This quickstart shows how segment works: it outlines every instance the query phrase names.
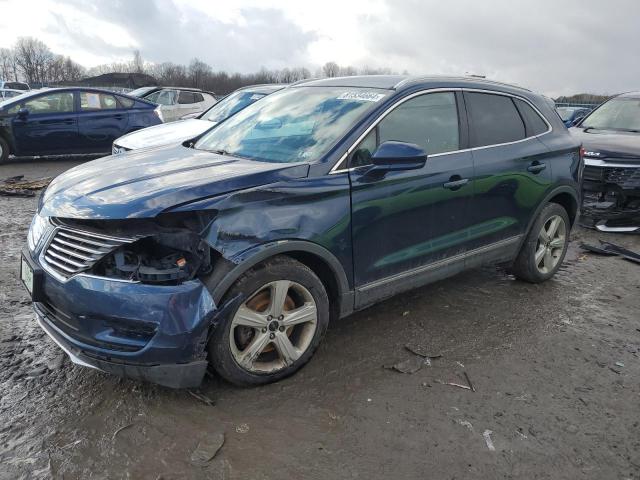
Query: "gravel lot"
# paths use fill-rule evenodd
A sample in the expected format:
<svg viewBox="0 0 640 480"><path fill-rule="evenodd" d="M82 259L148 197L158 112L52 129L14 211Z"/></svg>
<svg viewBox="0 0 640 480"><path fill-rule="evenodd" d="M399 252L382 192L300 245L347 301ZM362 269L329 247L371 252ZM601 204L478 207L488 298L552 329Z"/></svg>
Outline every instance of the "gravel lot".
<svg viewBox="0 0 640 480"><path fill-rule="evenodd" d="M155 479L194 478L257 479L462 479L466 478L579 479L640 479L640 266L621 259L585 254L576 246L581 239L590 243L606 239L640 252L640 237L607 235L577 228L563 269L553 280L539 286L522 283L495 269L478 269L397 297L333 324L315 357L298 375L271 386L241 390L210 377L196 394L125 380L73 365L36 325L27 295L18 282L18 259L38 199L0 198L0 392L0 479L37 478L91 479L116 478ZM20 173L32 178L57 174L79 162L32 160L0 166L0 179ZM440 357L411 375L384 367L412 357L404 346L409 343ZM225 443L212 460L204 463L197 456L208 456L222 433ZM466 371L476 391L459 388L445 382L464 384ZM206 395L214 405L201 401Z"/></svg>

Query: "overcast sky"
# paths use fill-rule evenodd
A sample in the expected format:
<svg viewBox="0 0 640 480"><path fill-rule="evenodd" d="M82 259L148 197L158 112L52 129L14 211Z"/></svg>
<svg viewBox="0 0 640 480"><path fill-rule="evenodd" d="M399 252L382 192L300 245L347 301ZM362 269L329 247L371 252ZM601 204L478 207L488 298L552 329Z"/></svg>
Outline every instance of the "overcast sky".
<svg viewBox="0 0 640 480"><path fill-rule="evenodd" d="M581 92L608 93L640 89L640 0L538 0L523 2L511 0L198 0L0 0L0 47L10 47L18 36L32 36L43 40L56 53L67 55L87 67L130 59L132 50L139 49L146 61L188 63L193 56L204 60L216 70L251 72L266 68L305 66L312 70L328 61L354 66L389 67L399 72L406 70L413 74L481 74L494 79L519 84L552 96Z"/></svg>

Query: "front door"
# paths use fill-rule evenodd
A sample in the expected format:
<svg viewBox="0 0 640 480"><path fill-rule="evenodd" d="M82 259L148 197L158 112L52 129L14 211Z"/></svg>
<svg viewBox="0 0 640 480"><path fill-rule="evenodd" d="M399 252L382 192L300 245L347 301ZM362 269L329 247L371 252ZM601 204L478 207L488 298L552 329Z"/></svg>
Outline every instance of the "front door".
<svg viewBox="0 0 640 480"><path fill-rule="evenodd" d="M12 128L18 155L52 155L68 153L75 153L78 141L78 134L77 115L74 109L74 91L61 91L30 98L21 105L23 113L14 117L12 121Z"/></svg>
<svg viewBox="0 0 640 480"><path fill-rule="evenodd" d="M459 99L454 92L433 92L414 97L402 103L379 122L353 151L349 160L352 195L352 235L355 284L362 292L358 304L365 304L402 289L403 277L420 271L426 266L437 264L455 257L461 260L458 266L462 268L469 232L470 222L467 215L473 191L470 180L473 174L472 153L463 150L466 145L466 118L459 114ZM404 171L389 171L381 176L371 172L371 155L381 143L389 140L401 141L419 145L429 154L426 163L421 169ZM383 294L373 291L379 286Z"/></svg>

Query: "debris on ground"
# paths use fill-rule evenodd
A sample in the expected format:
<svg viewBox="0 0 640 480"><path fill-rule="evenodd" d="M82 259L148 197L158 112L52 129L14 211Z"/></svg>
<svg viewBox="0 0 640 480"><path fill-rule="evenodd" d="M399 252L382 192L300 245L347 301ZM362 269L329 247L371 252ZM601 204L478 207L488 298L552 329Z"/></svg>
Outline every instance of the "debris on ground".
<svg viewBox="0 0 640 480"><path fill-rule="evenodd" d="M413 374L418 371L429 361L430 366L430 362L428 358L424 358L417 356L412 357L403 361L390 366L384 367L395 370L401 373Z"/></svg>
<svg viewBox="0 0 640 480"><path fill-rule="evenodd" d="M444 382L440 380L435 381L444 385L448 385L476 392L476 390L471 381L470 378L466 372L463 372L467 385L461 384L462 383L450 382Z"/></svg>
<svg viewBox="0 0 640 480"><path fill-rule="evenodd" d="M486 430L483 432L483 436L485 440L487 447L490 451L495 451L495 447L491 438L491 434L494 433L490 430Z"/></svg>
<svg viewBox="0 0 640 480"><path fill-rule="evenodd" d="M24 175L19 175L17 176L9 177L2 181L0 185L0 195L6 196L23 197L31 197L35 196L35 192L44 188L52 181L53 177L48 177L30 180L24 180Z"/></svg>
<svg viewBox="0 0 640 480"><path fill-rule="evenodd" d="M210 406L214 406L215 402L210 398L202 393L191 390L187 390L187 392L195 398L206 404Z"/></svg>
<svg viewBox="0 0 640 480"><path fill-rule="evenodd" d="M624 367L624 363L622 362L616 362L615 365L619 367Z"/></svg>
<svg viewBox="0 0 640 480"><path fill-rule="evenodd" d="M207 440L199 442L196 448L191 455L191 463L197 466L206 466L216 455L223 445L225 441L224 433L219 433Z"/></svg>
<svg viewBox="0 0 640 480"><path fill-rule="evenodd" d="M463 373L467 381L468 385L473 392L477 391L475 389L475 388L472 383L469 376L468 375L466 371L463 372Z"/></svg>
<svg viewBox="0 0 640 480"><path fill-rule="evenodd" d="M414 345L408 344L406 346L405 344L405 349L414 354L424 358L435 359L441 358L443 354L431 354L425 351L422 347Z"/></svg>
<svg viewBox="0 0 640 480"><path fill-rule="evenodd" d="M583 243L580 244L580 247L585 250L603 255L612 256L620 256L627 260L640 264L640 254L627 249L618 245L608 242L600 241L601 245L600 247Z"/></svg>
<svg viewBox="0 0 640 480"><path fill-rule="evenodd" d="M239 425L236 427L236 432L242 434L244 434L248 432L250 428L248 424L244 423Z"/></svg>
<svg viewBox="0 0 640 480"><path fill-rule="evenodd" d="M464 426L472 432L474 432L474 429L472 423L468 421L464 420L457 420L457 424L458 423L463 426Z"/></svg>
<svg viewBox="0 0 640 480"><path fill-rule="evenodd" d="M405 349L415 355L408 359L392 365L384 365L384 368L392 369L401 373L413 374L418 371L424 366L431 366L431 359L439 358L443 355L432 355L425 352L419 347L409 345L405 345Z"/></svg>
<svg viewBox="0 0 640 480"><path fill-rule="evenodd" d="M112 435L112 440L115 440L116 436L122 431L134 425L133 423L129 423L117 429Z"/></svg>

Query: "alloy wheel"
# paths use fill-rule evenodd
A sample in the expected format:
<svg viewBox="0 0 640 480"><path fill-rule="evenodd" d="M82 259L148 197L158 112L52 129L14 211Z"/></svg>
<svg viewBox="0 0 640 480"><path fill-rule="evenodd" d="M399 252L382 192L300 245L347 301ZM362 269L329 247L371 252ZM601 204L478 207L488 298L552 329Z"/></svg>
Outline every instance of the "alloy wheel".
<svg viewBox="0 0 640 480"><path fill-rule="evenodd" d="M554 270L561 258L566 245L566 237L567 229L564 219L558 215L553 215L543 224L538 236L534 257L536 267L542 274L547 274Z"/></svg>
<svg viewBox="0 0 640 480"><path fill-rule="evenodd" d="M303 285L287 280L279 280L265 285L252 294L237 310L232 320L229 338L231 352L237 364L251 373L273 373L291 365L303 355L311 344L317 327L318 316L317 307L312 295Z"/></svg>

